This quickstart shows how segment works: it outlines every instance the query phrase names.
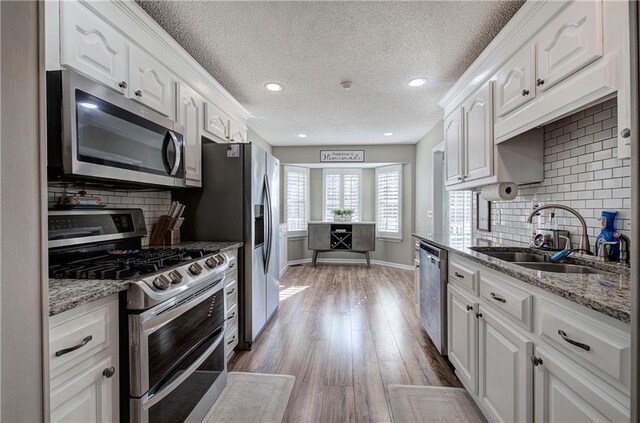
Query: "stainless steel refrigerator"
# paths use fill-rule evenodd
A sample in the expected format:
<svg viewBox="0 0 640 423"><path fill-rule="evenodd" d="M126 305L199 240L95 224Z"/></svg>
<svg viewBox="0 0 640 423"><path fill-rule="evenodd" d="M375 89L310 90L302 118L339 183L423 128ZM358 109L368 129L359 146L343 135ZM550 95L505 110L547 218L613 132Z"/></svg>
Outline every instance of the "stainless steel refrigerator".
<svg viewBox="0 0 640 423"><path fill-rule="evenodd" d="M277 309L279 301L279 251L278 230L280 218L279 212L280 166L277 159L255 144L230 144L204 143L202 147L202 189L174 191L173 198L186 204L181 234L182 240L205 241L244 241L244 246L240 250L238 267L240 348L250 349L264 327Z"/></svg>

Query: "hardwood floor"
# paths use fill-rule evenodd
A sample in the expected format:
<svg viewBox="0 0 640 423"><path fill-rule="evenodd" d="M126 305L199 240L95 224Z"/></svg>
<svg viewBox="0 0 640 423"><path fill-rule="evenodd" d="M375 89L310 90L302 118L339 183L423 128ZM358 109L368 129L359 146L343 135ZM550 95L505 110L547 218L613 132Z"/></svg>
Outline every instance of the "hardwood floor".
<svg viewBox="0 0 640 423"><path fill-rule="evenodd" d="M374 265L370 268L352 265L320 265L316 268L305 265L289 268L281 279L281 300L278 312L267 326L252 350L238 352L229 364L229 371L255 372L294 375L296 379L284 421L289 422L319 422L366 421L387 422L391 420L386 386L390 384L461 386L448 361L442 358L421 327L413 306L413 271Z"/></svg>

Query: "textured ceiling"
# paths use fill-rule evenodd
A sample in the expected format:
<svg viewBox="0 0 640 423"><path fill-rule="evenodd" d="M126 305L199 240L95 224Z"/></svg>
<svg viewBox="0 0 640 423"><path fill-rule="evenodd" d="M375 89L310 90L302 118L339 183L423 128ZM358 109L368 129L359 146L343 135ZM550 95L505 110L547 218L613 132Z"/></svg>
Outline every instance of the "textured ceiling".
<svg viewBox="0 0 640 423"><path fill-rule="evenodd" d="M248 125L273 145L367 144L416 143L442 118L437 102L521 6L523 1L370 2L366 1L342 2L316 1L279 2L219 1L139 1L140 5L253 115ZM264 83L276 80L286 87L280 94L265 91ZM416 76L426 76L428 83L420 88L409 88L405 82ZM354 81L351 90L345 91L339 84L344 80ZM297 138L299 131L308 134L308 139ZM396 133L391 137L382 136L387 131Z"/></svg>

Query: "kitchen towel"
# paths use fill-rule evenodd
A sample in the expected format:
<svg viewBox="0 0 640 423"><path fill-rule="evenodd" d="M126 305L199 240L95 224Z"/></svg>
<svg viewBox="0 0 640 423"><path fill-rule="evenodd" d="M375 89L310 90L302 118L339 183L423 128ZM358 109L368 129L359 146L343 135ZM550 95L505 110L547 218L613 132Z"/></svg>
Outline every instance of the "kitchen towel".
<svg viewBox="0 0 640 423"><path fill-rule="evenodd" d="M483 187L481 193L482 198L488 201L510 201L516 198L518 191L518 185L514 183L495 183L497 184L488 185Z"/></svg>

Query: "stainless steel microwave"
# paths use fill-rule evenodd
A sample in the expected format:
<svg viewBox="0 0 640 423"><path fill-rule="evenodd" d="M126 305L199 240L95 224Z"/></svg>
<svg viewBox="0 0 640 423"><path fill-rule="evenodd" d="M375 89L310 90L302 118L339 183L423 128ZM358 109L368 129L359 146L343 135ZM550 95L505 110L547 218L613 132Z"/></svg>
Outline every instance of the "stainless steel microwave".
<svg viewBox="0 0 640 423"><path fill-rule="evenodd" d="M47 72L47 101L48 173L49 181L83 181L109 185L148 185L168 187L184 187L186 183L184 152L183 127L170 119L114 91L76 73L67 70Z"/></svg>

